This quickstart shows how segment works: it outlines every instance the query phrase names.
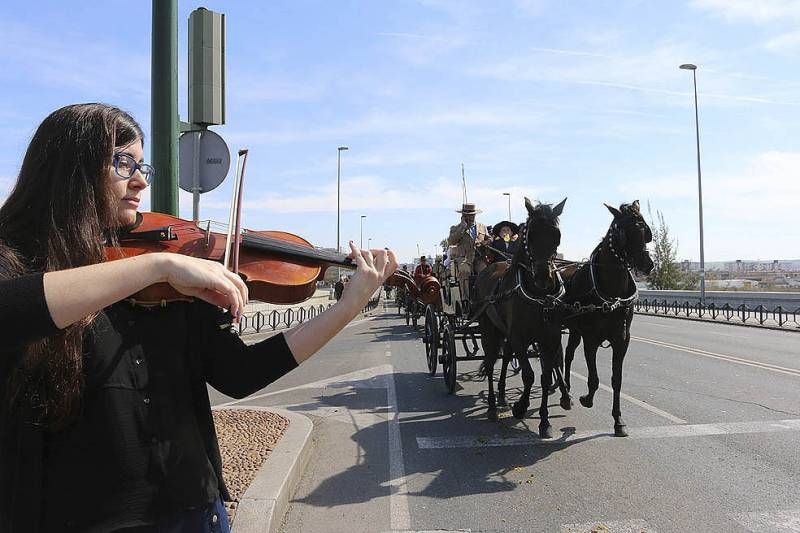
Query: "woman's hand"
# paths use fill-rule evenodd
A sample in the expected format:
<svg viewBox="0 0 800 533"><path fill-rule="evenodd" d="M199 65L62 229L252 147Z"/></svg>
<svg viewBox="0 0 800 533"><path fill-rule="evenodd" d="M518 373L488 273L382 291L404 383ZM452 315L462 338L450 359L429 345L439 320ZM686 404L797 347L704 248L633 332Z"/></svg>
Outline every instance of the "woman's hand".
<svg viewBox="0 0 800 533"><path fill-rule="evenodd" d="M162 272L162 279L183 294L201 299L219 307L227 309L234 318L240 317L248 300L248 290L240 276L229 271L221 264L213 261L176 254L159 254L164 256L165 267Z"/></svg>
<svg viewBox="0 0 800 533"><path fill-rule="evenodd" d="M359 250L350 240L351 255L357 267L356 271L350 278L342 297L342 301L360 310L366 305L371 297L383 284L386 280L398 267L397 259L393 251L387 249L377 250Z"/></svg>

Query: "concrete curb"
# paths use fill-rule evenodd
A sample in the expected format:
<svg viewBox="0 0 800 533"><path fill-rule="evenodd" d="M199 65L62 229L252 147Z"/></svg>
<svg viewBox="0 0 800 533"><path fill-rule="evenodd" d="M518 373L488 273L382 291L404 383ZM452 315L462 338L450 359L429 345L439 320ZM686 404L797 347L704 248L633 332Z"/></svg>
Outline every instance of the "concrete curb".
<svg viewBox="0 0 800 533"><path fill-rule="evenodd" d="M229 406L220 409L257 410L273 412L290 420L288 428L266 460L238 504L231 533L277 533L289 505L289 501L297 487L311 456L313 422L306 416L280 408L251 406Z"/></svg>

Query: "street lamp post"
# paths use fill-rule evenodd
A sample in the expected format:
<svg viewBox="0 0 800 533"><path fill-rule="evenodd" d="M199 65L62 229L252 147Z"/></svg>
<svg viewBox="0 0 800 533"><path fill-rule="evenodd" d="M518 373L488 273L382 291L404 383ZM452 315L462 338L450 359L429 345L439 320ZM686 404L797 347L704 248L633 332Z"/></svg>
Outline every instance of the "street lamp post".
<svg viewBox="0 0 800 533"><path fill-rule="evenodd" d="M350 149L346 146L339 146L337 149L337 235L336 240L337 248L337 253L341 253L340 244L340 191L341 161L341 152Z"/></svg>
<svg viewBox="0 0 800 533"><path fill-rule="evenodd" d="M702 194L699 131L699 121L697 97L696 71L697 67L693 64L682 64L679 68L685 70L691 70L693 76L696 130L696 142L697 164L698 186L699 210L699 225L700 247L700 301L701 305L705 306L705 279L704 256L703 221Z"/></svg>
<svg viewBox="0 0 800 533"><path fill-rule="evenodd" d="M371 242L372 238L368 238L368 245L367 249L371 249Z"/></svg>
<svg viewBox="0 0 800 533"><path fill-rule="evenodd" d="M511 201L511 193L507 192L504 192L503 195L508 197L508 220L511 221L511 211L510 207Z"/></svg>
<svg viewBox="0 0 800 533"><path fill-rule="evenodd" d="M361 215L360 218L360 248L363 249L363 222L366 217L366 215Z"/></svg>

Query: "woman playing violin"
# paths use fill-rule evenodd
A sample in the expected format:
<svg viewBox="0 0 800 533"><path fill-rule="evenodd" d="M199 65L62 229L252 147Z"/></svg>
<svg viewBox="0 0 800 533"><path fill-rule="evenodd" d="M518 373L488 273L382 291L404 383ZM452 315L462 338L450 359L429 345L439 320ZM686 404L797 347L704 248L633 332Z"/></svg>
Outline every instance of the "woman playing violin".
<svg viewBox="0 0 800 533"><path fill-rule="evenodd" d="M58 109L44 120L30 142L15 186L0 212L0 455L0 531L70 531L187 532L228 531L222 499L228 496L221 472L221 462L206 385L239 399L267 386L316 352L359 313L374 292L398 266L392 251L366 251L349 244L356 269L341 300L326 312L299 326L249 347L230 330L248 302L248 290L242 279L215 262L177 254L153 253L106 262L104 248L116 245L119 232L134 223L140 198L156 172L143 161L143 131L131 116L113 106L83 103ZM162 281L189 298L163 307L144 308L125 303L124 298Z"/></svg>

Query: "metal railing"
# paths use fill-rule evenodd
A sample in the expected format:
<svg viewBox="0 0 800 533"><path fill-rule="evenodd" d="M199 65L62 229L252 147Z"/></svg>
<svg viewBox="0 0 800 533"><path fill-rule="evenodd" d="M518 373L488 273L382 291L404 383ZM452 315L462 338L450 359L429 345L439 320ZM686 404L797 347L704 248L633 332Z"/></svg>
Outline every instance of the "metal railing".
<svg viewBox="0 0 800 533"><path fill-rule="evenodd" d="M290 308L265 312L260 311L243 315L237 326L233 326L233 331L241 336L258 333L265 331L274 331L280 329L285 329L300 324L317 316L334 305L333 303ZM364 313L374 310L380 302L380 295L376 295L369 301L362 311Z"/></svg>
<svg viewBox="0 0 800 533"><path fill-rule="evenodd" d="M732 323L784 328L785 329L800 329L800 308L788 309L779 305L773 308L769 308L762 305L751 307L744 304L736 305L725 304L721 305L709 304L704 306L699 303L694 303L686 301L641 298L635 304L634 309L636 313L664 316L671 316Z"/></svg>

